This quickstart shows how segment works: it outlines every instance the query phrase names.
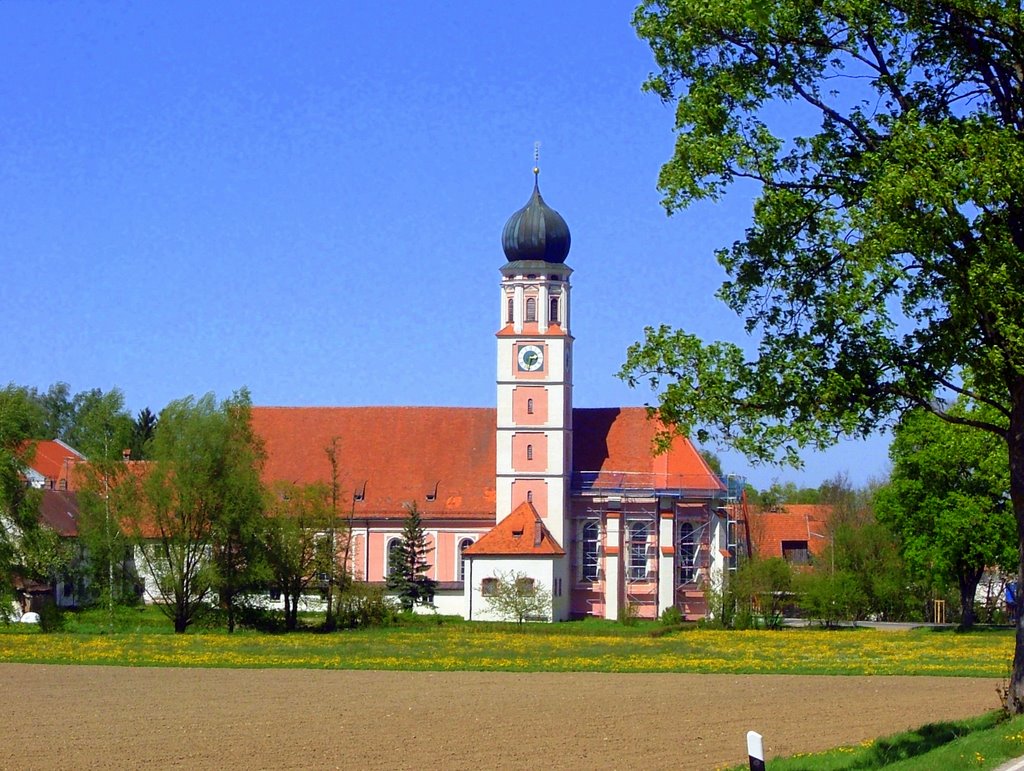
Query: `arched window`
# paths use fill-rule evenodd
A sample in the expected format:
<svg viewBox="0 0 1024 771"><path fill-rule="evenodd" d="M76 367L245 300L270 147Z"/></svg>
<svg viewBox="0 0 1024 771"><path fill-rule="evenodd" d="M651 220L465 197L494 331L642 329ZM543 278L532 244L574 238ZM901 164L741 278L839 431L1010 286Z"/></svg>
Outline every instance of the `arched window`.
<svg viewBox="0 0 1024 771"><path fill-rule="evenodd" d="M465 567L466 559L463 553L467 548L473 544L473 540L470 538L465 538L460 541L458 546L459 556L459 569L458 580L463 583L465 579Z"/></svg>
<svg viewBox="0 0 1024 771"><path fill-rule="evenodd" d="M533 460L533 444L528 444L526 448L526 458L529 462Z"/></svg>
<svg viewBox="0 0 1024 771"><path fill-rule="evenodd" d="M508 297L507 304L506 323L512 323L514 320L514 300L512 297Z"/></svg>
<svg viewBox="0 0 1024 771"><path fill-rule="evenodd" d="M648 544L649 526L646 521L636 521L629 524L628 572L630 580L645 580L648 575Z"/></svg>
<svg viewBox="0 0 1024 771"><path fill-rule="evenodd" d="M536 322L537 320L536 298L531 297L526 299L526 307L525 322Z"/></svg>
<svg viewBox="0 0 1024 771"><path fill-rule="evenodd" d="M556 323L559 321L559 301L557 297L550 297L549 302L549 322Z"/></svg>
<svg viewBox="0 0 1024 771"><path fill-rule="evenodd" d="M678 559L679 581L682 585L695 582L697 574L696 558L698 553L697 533L692 523L684 522L679 526Z"/></svg>
<svg viewBox="0 0 1024 771"><path fill-rule="evenodd" d="M527 414L534 414L534 401L531 397L527 401Z"/></svg>
<svg viewBox="0 0 1024 771"><path fill-rule="evenodd" d="M581 532L581 576L583 581L596 581L599 577L600 555L600 523L595 520L588 520L583 524Z"/></svg>
<svg viewBox="0 0 1024 771"><path fill-rule="evenodd" d="M386 553L386 557L385 576L388 576L400 568L400 563L402 547L402 539L396 537L388 541Z"/></svg>

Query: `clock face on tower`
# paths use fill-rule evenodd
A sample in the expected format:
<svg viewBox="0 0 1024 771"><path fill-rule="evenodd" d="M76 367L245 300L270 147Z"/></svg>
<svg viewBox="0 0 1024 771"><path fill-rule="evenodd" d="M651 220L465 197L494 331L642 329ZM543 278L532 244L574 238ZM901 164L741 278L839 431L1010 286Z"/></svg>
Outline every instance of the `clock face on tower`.
<svg viewBox="0 0 1024 771"><path fill-rule="evenodd" d="M543 350L540 346L531 344L521 346L518 350L517 362L520 371L531 372L539 371L543 366L544 355Z"/></svg>

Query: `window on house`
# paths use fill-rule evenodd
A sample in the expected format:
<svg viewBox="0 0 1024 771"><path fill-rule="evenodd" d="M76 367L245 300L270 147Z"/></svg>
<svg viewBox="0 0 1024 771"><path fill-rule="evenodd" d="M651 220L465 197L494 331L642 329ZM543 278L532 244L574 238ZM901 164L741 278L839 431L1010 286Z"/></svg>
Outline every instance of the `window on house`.
<svg viewBox="0 0 1024 771"><path fill-rule="evenodd" d="M465 538L460 541L458 546L459 554L459 570L458 579L461 583L465 581L465 569L466 559L464 555L464 551L473 544L473 540L469 538Z"/></svg>
<svg viewBox="0 0 1024 771"><path fill-rule="evenodd" d="M402 546L402 542L400 538L392 538L387 545L387 555L385 576L388 576L400 568L400 563Z"/></svg>
<svg viewBox="0 0 1024 771"><path fill-rule="evenodd" d="M535 585L535 580L532 578L524 577L516 579L516 591L518 596L531 596L535 594L536 590Z"/></svg>
<svg viewBox="0 0 1024 771"><path fill-rule="evenodd" d="M559 301L557 297L551 297L549 300L549 322L553 323L557 323L559 319Z"/></svg>
<svg viewBox="0 0 1024 771"><path fill-rule="evenodd" d="M531 397L527 401L527 414L534 414L534 401Z"/></svg>
<svg viewBox="0 0 1024 771"><path fill-rule="evenodd" d="M512 323L514 320L514 299L510 297L507 301L506 310L506 323Z"/></svg>
<svg viewBox="0 0 1024 771"><path fill-rule="evenodd" d="M697 540L699 536L692 523L684 522L679 526L678 559L679 583L684 584L689 584L696 581L697 573L697 567L696 560L698 552L698 544Z"/></svg>
<svg viewBox="0 0 1024 771"><path fill-rule="evenodd" d="M533 461L533 444L528 444L526 450L526 457L528 461Z"/></svg>
<svg viewBox="0 0 1024 771"><path fill-rule="evenodd" d="M581 576L584 581L595 581L599 579L600 557L600 523L595 520L588 520L583 525L581 531Z"/></svg>
<svg viewBox="0 0 1024 771"><path fill-rule="evenodd" d="M526 299L526 306L525 321L530 322L536 322L537 320L536 298L531 297Z"/></svg>
<svg viewBox="0 0 1024 771"><path fill-rule="evenodd" d="M629 531L628 571L630 580L642 580L648 577L648 561L647 557L649 526L647 522L639 521L630 523Z"/></svg>
<svg viewBox="0 0 1024 771"><path fill-rule="evenodd" d="M486 597L493 596L497 593L497 591L499 580L496 578L484 578L481 583L481 595Z"/></svg>
<svg viewBox="0 0 1024 771"><path fill-rule="evenodd" d="M793 564L805 565L809 563L810 559L807 540L797 540L787 541L785 540L781 542L783 559Z"/></svg>

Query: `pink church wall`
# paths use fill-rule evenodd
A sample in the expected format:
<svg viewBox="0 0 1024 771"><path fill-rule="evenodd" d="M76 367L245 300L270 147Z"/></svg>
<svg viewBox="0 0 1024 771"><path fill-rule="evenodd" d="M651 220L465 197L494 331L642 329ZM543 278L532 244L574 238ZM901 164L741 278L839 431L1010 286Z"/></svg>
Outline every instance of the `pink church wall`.
<svg viewBox="0 0 1024 771"><path fill-rule="evenodd" d="M517 479L512 482L512 509L525 501L530 500L528 493L532 493L532 504L541 518L546 518L548 513L547 495L547 484L544 480Z"/></svg>
<svg viewBox="0 0 1024 771"><path fill-rule="evenodd" d="M539 386L519 386L513 389L513 420L518 425L544 425L548 419L548 393L545 387ZM529 411L529 401L533 400L533 413Z"/></svg>
<svg viewBox="0 0 1024 771"><path fill-rule="evenodd" d="M512 461L513 469L517 471L543 471L547 469L547 439L545 435L540 433L515 433L512 438ZM532 460L529 456L528 448L532 447Z"/></svg>
<svg viewBox="0 0 1024 771"><path fill-rule="evenodd" d="M438 535L435 551L430 556L435 566L435 580L442 581L452 581L454 572L454 561L455 541L454 534L441 531Z"/></svg>
<svg viewBox="0 0 1024 771"><path fill-rule="evenodd" d="M368 581L380 581L385 580L385 558L386 544L393 538L400 537L399 532L392 532L384 533L371 531L369 542L369 562Z"/></svg>
<svg viewBox="0 0 1024 771"><path fill-rule="evenodd" d="M365 580L364 570L366 553L365 548L365 537L361 534L352 534L350 542L348 565L349 573L355 580L360 581Z"/></svg>

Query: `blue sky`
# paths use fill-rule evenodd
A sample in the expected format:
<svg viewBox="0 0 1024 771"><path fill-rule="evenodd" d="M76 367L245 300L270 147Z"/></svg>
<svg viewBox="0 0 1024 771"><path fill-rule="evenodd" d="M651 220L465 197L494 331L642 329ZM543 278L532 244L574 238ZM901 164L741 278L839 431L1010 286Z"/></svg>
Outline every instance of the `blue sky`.
<svg viewBox="0 0 1024 771"><path fill-rule="evenodd" d="M132 411L211 390L224 397L245 384L259 405L493 405L501 227L532 191L533 142L541 141L541 192L571 227L576 406L638 405L653 398L648 391L631 391L614 376L645 325L665 322L712 339L744 340L741 322L712 296L724 277L712 252L743 234L751 204L743 194L667 217L661 207L656 174L673 149L672 109L640 91L653 59L631 28L631 2L526 2L508 3L58 3L0 3L0 302L6 325L0 340L0 381L39 387L65 380L73 390L121 388ZM812 486L842 470L857 484L885 473L887 441L881 439L807 457L804 472L749 467L741 457L726 454L726 467L764 488L776 477Z"/></svg>

